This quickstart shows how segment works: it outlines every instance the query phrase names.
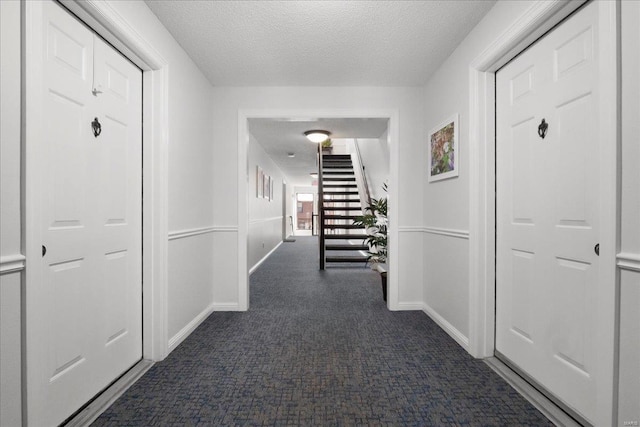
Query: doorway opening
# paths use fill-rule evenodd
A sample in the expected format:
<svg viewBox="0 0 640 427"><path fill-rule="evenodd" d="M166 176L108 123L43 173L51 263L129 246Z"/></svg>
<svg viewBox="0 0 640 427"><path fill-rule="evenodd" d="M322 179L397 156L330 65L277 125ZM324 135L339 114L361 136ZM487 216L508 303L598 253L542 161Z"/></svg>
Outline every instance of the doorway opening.
<svg viewBox="0 0 640 427"><path fill-rule="evenodd" d="M255 209L259 204L268 209L268 204L258 199L260 194L247 184L253 185L252 170L265 169L257 161L268 164L268 160L260 160L255 153L267 153L274 161L270 168L282 174L287 183L287 201L286 216L292 218L294 235L313 235L320 225L317 206L319 155L320 151L317 143L310 142L304 136L305 131L318 128L330 129L335 147L345 140L373 138L383 140L386 152L388 192L388 198L397 197L398 113L394 110L388 110L352 112L342 110L330 111L297 110L287 111L261 111L239 111L238 178L239 193L247 196L239 198L238 257L238 273L240 284L239 309L249 309L249 273L255 271L256 264L269 255L270 246L267 239L260 238L256 252L256 238L266 227L258 228L258 224L268 219L266 213ZM391 203L394 212L389 229L391 243L389 265L397 258L397 228L395 221L397 217L397 204ZM388 304L390 308L397 308L397 270L389 275L388 284L389 293ZM361 130L369 128L369 134L340 133L340 127ZM273 251L282 241L279 230L278 241L273 246ZM255 254L260 252L263 240L265 244L262 257ZM287 146L288 135L297 138ZM272 146L267 142L271 136L275 139ZM276 183L280 177L275 174Z"/></svg>
<svg viewBox="0 0 640 427"><path fill-rule="evenodd" d="M314 230L315 220L314 215L317 210L315 207L315 194L311 193L296 193L296 205L295 228L295 235L307 235L305 236L315 235Z"/></svg>

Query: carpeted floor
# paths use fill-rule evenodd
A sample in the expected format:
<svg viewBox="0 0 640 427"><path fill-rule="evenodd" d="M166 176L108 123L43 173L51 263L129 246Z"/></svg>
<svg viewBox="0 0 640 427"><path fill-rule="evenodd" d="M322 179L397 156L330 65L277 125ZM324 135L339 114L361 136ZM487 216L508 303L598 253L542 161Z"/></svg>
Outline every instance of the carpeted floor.
<svg viewBox="0 0 640 427"><path fill-rule="evenodd" d="M389 312L383 302L378 274L367 269L338 269L321 272L317 270L316 237L298 237L296 242L282 245L251 277L250 310L244 313L214 313L164 361L156 364L97 420L94 425L141 426L164 425L337 426L544 426L552 424L480 360L473 359L422 312Z"/></svg>

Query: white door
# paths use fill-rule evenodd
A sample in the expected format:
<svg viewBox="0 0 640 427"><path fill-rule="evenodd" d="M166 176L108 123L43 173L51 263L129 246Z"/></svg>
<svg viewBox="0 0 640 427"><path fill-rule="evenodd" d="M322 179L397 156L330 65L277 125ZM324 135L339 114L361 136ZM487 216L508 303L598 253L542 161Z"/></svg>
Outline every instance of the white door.
<svg viewBox="0 0 640 427"><path fill-rule="evenodd" d="M594 1L582 9L496 73L497 120L496 173L497 191L496 350L569 408L587 420L594 420L596 405L594 375L595 358L596 292L598 273L598 257L597 253L599 216L598 105L597 68L598 46L597 9ZM548 126L545 137L541 126L543 118Z"/></svg>
<svg viewBox="0 0 640 427"><path fill-rule="evenodd" d="M53 1L43 4L42 130L41 205L43 254L39 268L41 280L28 292L34 296L27 307L28 331L37 335L28 339L28 420L30 425L58 425L137 362L142 356L141 209L141 92L142 74L138 69Z"/></svg>

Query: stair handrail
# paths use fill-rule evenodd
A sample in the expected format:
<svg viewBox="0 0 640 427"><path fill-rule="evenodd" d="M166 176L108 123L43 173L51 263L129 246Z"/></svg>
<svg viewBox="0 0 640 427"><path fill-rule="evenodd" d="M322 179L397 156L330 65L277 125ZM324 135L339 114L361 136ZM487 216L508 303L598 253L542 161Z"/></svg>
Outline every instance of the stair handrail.
<svg viewBox="0 0 640 427"><path fill-rule="evenodd" d="M319 220L319 270L325 270L325 239L324 216L324 201L323 178L323 163L322 144L318 144L318 194L319 198L318 202Z"/></svg>
<svg viewBox="0 0 640 427"><path fill-rule="evenodd" d="M354 138L354 143L356 154L360 168L360 171L362 178L363 185L365 190L367 206L371 206L371 199L369 187L366 176L364 163L362 161L357 138Z"/></svg>

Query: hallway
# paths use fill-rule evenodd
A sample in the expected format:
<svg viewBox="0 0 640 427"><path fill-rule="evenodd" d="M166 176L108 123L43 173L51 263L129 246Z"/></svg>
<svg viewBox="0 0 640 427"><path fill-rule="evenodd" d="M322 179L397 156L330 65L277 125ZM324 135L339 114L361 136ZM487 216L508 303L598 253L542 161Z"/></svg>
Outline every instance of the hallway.
<svg viewBox="0 0 640 427"><path fill-rule="evenodd" d="M165 360L156 364L92 425L110 425L366 425L529 425L534 426L551 425L543 416L481 361L472 358L422 312L389 312L383 303L378 274L367 269L334 269L321 272L317 268L317 241L315 237L297 237L296 243L284 243L251 277L251 306L248 312L215 312Z"/></svg>

